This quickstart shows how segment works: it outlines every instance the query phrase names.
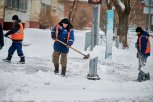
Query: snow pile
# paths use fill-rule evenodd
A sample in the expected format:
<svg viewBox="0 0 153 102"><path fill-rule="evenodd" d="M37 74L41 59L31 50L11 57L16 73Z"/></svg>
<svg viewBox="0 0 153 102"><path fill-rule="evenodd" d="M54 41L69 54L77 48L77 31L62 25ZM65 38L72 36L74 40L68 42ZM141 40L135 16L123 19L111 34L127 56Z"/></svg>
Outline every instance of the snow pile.
<svg viewBox="0 0 153 102"><path fill-rule="evenodd" d="M54 41L50 38L50 30L25 29L25 43L30 44L29 46L23 46L26 59L26 65L15 64L19 59L16 53L14 55L11 64L4 63L0 59L0 102L15 101L21 102L25 101L38 102L62 102L96 102L143 102L153 102L153 62L153 54L148 59L147 67L150 72L151 76L151 80L143 82L135 82L138 72L137 68L138 64L138 61L136 57L136 50L134 45L136 38L133 34L129 34L129 49L117 49L113 46L113 53L112 60L105 60L105 46L96 46L92 52L84 51L85 35L86 31L81 31L75 30L75 42L73 47L86 54L90 53L91 57L98 56L98 68L97 72L101 80L95 81L89 80L88 81L86 77L89 71L89 60L82 60L83 56L72 50L71 49L68 55L68 63L66 77L62 77L54 74L54 68L51 59L53 49L53 45ZM5 47L0 52L0 57L1 59L6 57L8 48L12 42L8 39L5 39ZM153 41L151 38L151 43L153 45ZM152 48L153 53L153 46Z"/></svg>

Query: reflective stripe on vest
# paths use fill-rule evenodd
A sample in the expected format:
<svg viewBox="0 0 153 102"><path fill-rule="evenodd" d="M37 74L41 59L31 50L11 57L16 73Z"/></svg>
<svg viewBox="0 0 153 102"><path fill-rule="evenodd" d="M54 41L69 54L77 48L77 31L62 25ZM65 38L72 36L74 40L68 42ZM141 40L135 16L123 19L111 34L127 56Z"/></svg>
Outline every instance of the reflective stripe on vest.
<svg viewBox="0 0 153 102"><path fill-rule="evenodd" d="M15 33L11 35L11 39L14 40L23 40L24 38L23 26L22 23L19 23L20 29Z"/></svg>
<svg viewBox="0 0 153 102"><path fill-rule="evenodd" d="M146 36L147 42L147 46L145 52L145 54L150 53L151 49L150 45L150 41L149 37ZM142 34L139 39L139 49L141 49L141 44Z"/></svg>
<svg viewBox="0 0 153 102"><path fill-rule="evenodd" d="M59 23L56 27L55 37L56 36L55 42L57 38L58 40L58 30L60 26ZM66 42L68 43L70 36L70 32L73 30L71 29L68 33L67 37L67 41Z"/></svg>
<svg viewBox="0 0 153 102"><path fill-rule="evenodd" d="M149 37L147 37L148 41L147 42L147 47L145 52L146 54L151 52L151 48L150 41Z"/></svg>

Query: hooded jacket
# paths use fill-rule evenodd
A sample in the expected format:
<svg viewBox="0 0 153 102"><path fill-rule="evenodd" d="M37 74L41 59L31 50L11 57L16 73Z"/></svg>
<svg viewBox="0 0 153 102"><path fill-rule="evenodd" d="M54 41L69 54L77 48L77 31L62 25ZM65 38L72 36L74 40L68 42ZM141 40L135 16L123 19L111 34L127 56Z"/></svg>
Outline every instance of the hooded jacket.
<svg viewBox="0 0 153 102"><path fill-rule="evenodd" d="M140 33L140 35L138 35L137 43L135 44L137 44L137 48L140 53L144 56L146 57L150 56L150 51L149 53L145 53L145 52L147 48L147 43L149 39L149 34L145 31L142 30ZM140 40L140 38L141 38L141 39ZM141 47L140 48L140 46L141 46Z"/></svg>
<svg viewBox="0 0 153 102"><path fill-rule="evenodd" d="M72 25L69 21L68 19L62 19L60 23L59 21L58 25L60 26L58 29L58 38L57 39L69 45L70 46L73 44L74 40L74 30L72 30L73 26ZM66 46L57 41L55 41L54 44L54 50L58 52L64 53L68 53L69 52L69 48ZM56 33L55 35L57 25L54 27L53 28L51 34L52 39L55 39L56 37ZM69 25L65 28L64 28L62 23L65 23ZM70 32L70 36L67 43L67 40L68 32Z"/></svg>

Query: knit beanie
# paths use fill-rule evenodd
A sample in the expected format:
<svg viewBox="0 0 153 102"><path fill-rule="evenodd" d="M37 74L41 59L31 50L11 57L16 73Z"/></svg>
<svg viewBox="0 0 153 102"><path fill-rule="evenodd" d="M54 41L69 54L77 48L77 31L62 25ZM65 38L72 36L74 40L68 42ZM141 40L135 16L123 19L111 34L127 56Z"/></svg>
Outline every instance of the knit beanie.
<svg viewBox="0 0 153 102"><path fill-rule="evenodd" d="M14 15L12 18L12 20L18 20L19 19L17 15Z"/></svg>
<svg viewBox="0 0 153 102"><path fill-rule="evenodd" d="M136 32L142 32L142 28L141 27L137 27L136 30Z"/></svg>
<svg viewBox="0 0 153 102"><path fill-rule="evenodd" d="M70 21L66 18L65 18L61 20L61 23L70 24Z"/></svg>

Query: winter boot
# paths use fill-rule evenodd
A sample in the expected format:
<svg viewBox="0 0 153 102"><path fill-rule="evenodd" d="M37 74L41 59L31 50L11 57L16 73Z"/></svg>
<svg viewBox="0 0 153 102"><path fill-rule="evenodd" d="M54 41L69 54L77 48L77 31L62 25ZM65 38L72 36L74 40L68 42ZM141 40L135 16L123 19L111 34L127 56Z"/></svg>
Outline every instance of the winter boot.
<svg viewBox="0 0 153 102"><path fill-rule="evenodd" d="M62 66L62 70L61 75L64 76L65 76L66 72L66 67Z"/></svg>
<svg viewBox="0 0 153 102"><path fill-rule="evenodd" d="M57 73L59 73L59 65L54 65L55 69L54 71L55 75Z"/></svg>
<svg viewBox="0 0 153 102"><path fill-rule="evenodd" d="M12 56L11 55L7 55L9 56L5 59L2 60L5 62L11 63Z"/></svg>
<svg viewBox="0 0 153 102"><path fill-rule="evenodd" d="M139 71L137 81L140 82L145 81L146 80L145 75L146 74L142 71Z"/></svg>
<svg viewBox="0 0 153 102"><path fill-rule="evenodd" d="M150 80L150 73L148 72L149 73L145 73L145 76L146 80Z"/></svg>
<svg viewBox="0 0 153 102"><path fill-rule="evenodd" d="M25 56L20 56L20 60L19 63L21 64L25 64Z"/></svg>

